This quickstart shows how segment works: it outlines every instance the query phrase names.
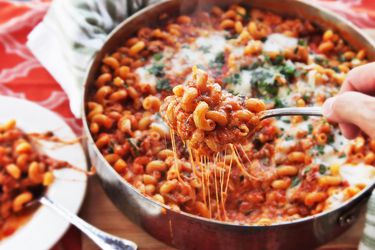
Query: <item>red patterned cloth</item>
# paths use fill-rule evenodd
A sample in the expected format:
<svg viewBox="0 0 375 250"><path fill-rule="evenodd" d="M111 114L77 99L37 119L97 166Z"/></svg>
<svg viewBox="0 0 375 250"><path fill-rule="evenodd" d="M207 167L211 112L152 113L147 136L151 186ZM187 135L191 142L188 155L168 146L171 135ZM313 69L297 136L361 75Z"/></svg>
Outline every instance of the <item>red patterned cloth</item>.
<svg viewBox="0 0 375 250"><path fill-rule="evenodd" d="M48 9L49 5L49 1L37 1L22 3L17 3L0 0L0 94L27 99L35 102L46 108L50 109L61 115L65 120L73 129L78 135L81 131L81 125L80 120L73 118L69 108L67 96L60 87L50 75L33 56L27 48L25 44L26 40L28 34L43 17Z"/></svg>
<svg viewBox="0 0 375 250"><path fill-rule="evenodd" d="M48 9L49 5L49 1L36 1L24 3L17 3L0 0L0 95L12 96L30 100L35 102L46 108L50 109L61 115L77 134L81 134L81 125L80 120L75 119L71 113L68 102L68 98L57 83L32 55L25 45L27 35L43 17ZM56 245L52 250L78 250L82 249L81 242L81 235L77 228L71 227L62 239Z"/></svg>
<svg viewBox="0 0 375 250"><path fill-rule="evenodd" d="M78 135L81 131L81 124L79 120L75 119L70 111L68 103L68 98L57 83L32 55L25 45L27 35L43 17L47 10L50 4L50 0L37 0L29 2L15 2L4 0L0 0L0 95L6 95L31 100L61 115ZM348 19L353 21L357 25L364 28L375 27L375 1L371 0L344 0L340 1L332 0L316 0L315 2L344 16ZM71 228L57 245L52 249L62 249L77 250L81 249L81 236L77 229Z"/></svg>

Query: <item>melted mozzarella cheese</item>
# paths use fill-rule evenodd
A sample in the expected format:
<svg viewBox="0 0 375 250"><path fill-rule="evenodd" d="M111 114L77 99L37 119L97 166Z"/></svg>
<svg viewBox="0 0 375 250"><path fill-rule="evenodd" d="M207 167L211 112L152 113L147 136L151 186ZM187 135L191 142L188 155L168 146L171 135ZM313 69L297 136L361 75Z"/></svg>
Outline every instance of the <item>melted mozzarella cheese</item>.
<svg viewBox="0 0 375 250"><path fill-rule="evenodd" d="M237 84L231 84L227 87L230 89L235 93L240 95L243 96L251 96L251 88L252 88L251 84L251 80L252 74L251 76L251 71L247 70L242 70L240 73L240 82Z"/></svg>
<svg viewBox="0 0 375 250"><path fill-rule="evenodd" d="M169 134L170 130L169 126L168 126L160 116L156 114L155 114L151 117L153 121L150 125L150 128L157 130L159 130L166 134L166 135Z"/></svg>
<svg viewBox="0 0 375 250"><path fill-rule="evenodd" d="M315 86L315 82L317 70L310 70L307 74L307 81L302 80L304 79L299 79L296 84L298 93L299 93L303 96L304 95L311 96L314 94Z"/></svg>
<svg viewBox="0 0 375 250"><path fill-rule="evenodd" d="M140 82L143 83L148 83L153 86L155 86L157 81L156 76L150 73L149 73L148 69L149 67L145 66L147 67L139 67L134 71L139 75L140 79Z"/></svg>
<svg viewBox="0 0 375 250"><path fill-rule="evenodd" d="M199 61L205 61L203 52L198 50L194 50L191 48L185 47L187 48L181 48L179 52L175 54L173 58L171 60L170 71L178 74L178 73L182 72L187 68L189 68L193 66Z"/></svg>
<svg viewBox="0 0 375 250"><path fill-rule="evenodd" d="M289 37L279 33L276 33L269 35L263 47L263 51L266 52L277 52L282 51L289 48L293 48L297 46L298 42L299 41L295 38Z"/></svg>
<svg viewBox="0 0 375 250"><path fill-rule="evenodd" d="M198 47L198 49L202 47L206 47L208 52L209 53L205 53L206 61L209 61L215 59L215 56L219 53L223 52L226 46L226 41L223 33L219 32L215 32L205 37L200 37L196 40L196 44Z"/></svg>
<svg viewBox="0 0 375 250"><path fill-rule="evenodd" d="M368 185L372 184L375 180L375 169L373 166L362 163L360 163L356 165L348 164L342 165L340 168L340 173L343 178L348 181L351 186L353 186L357 184L364 184Z"/></svg>
<svg viewBox="0 0 375 250"><path fill-rule="evenodd" d="M298 99L299 95L297 92L295 92L288 87L290 86L281 86L280 88L279 86L278 95L279 99L282 100L283 104L286 106L292 107L296 105L296 99Z"/></svg>
<svg viewBox="0 0 375 250"><path fill-rule="evenodd" d="M202 65L206 67L208 66L209 62L214 60L218 54L223 52L225 48L226 44L225 35L221 32L214 32L205 36L199 37L193 44L182 46L180 50L172 56L169 67L169 71L174 74L181 72L195 65Z"/></svg>
<svg viewBox="0 0 375 250"><path fill-rule="evenodd" d="M243 56L244 52L244 47L242 46L232 46L231 49L231 54L235 56L236 58L241 57Z"/></svg>
<svg viewBox="0 0 375 250"><path fill-rule="evenodd" d="M288 136L296 136L298 132L303 131L308 131L308 127L311 122L313 118L310 118L310 120L300 122L296 124L291 124L289 119L287 118L281 118L280 120L276 120L276 126L285 132L283 132L283 135ZM287 121L289 122L284 122Z"/></svg>
<svg viewBox="0 0 375 250"><path fill-rule="evenodd" d="M331 209L333 209L337 207L341 206L341 204L345 201L345 197L343 192L342 191L338 191L340 192L335 193L329 197L326 201L327 206Z"/></svg>
<svg viewBox="0 0 375 250"><path fill-rule="evenodd" d="M375 182L375 169L373 166L361 163L356 165L350 164L345 164L340 167L340 174L344 180L348 181L350 186L354 186L358 184L363 184L370 185ZM345 195L343 190L337 190L337 192L332 195L327 199L326 203L330 209L333 209L340 206L345 200Z"/></svg>

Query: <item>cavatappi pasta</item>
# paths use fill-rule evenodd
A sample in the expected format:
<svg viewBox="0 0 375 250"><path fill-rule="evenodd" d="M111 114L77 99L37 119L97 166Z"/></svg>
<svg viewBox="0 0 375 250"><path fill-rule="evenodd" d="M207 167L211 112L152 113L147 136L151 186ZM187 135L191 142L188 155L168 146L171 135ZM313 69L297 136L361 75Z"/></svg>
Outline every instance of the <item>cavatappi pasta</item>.
<svg viewBox="0 0 375 250"><path fill-rule="evenodd" d="M173 95L165 98L161 107L160 112L163 118L171 129L176 132L181 139L187 142L192 149L201 155L209 155L213 152L223 151L229 144L242 142L253 134L260 122L258 113L265 110L265 104L259 99L240 96L236 96L222 89L220 84L214 82L205 71L193 67L192 80L183 85L178 85L173 88Z"/></svg>
<svg viewBox="0 0 375 250"><path fill-rule="evenodd" d="M45 155L39 153L33 144L28 135L16 127L16 120L12 120L0 125L0 240L14 233L17 228L25 221L32 209L31 207L25 209L25 205L41 195L49 185L53 182L54 178L52 171L59 168L65 167L67 163L52 159Z"/></svg>
<svg viewBox="0 0 375 250"><path fill-rule="evenodd" d="M190 16L183 15L175 18L162 15L159 26L141 28L135 36L124 41L123 45L104 57L86 107L89 126L97 147L117 172L143 194L178 211L182 211L209 218L246 224L269 224L306 217L337 206L358 193L375 180L375 141L362 136L353 141L346 140L336 126L322 119L296 116L261 121L258 129L248 142L229 146L222 151L208 155L194 154L189 146L169 129L159 112L165 98L181 91L180 83L186 86L193 80L192 66L196 65L210 75L214 84L238 97L257 98L264 100L266 109L276 107L322 105L325 99L336 94L350 69L367 62L365 50L355 51L333 30L322 31L308 21L294 18L286 18L267 12L233 5L224 10L218 7L197 12ZM187 130L195 129L194 117L185 124Z"/></svg>

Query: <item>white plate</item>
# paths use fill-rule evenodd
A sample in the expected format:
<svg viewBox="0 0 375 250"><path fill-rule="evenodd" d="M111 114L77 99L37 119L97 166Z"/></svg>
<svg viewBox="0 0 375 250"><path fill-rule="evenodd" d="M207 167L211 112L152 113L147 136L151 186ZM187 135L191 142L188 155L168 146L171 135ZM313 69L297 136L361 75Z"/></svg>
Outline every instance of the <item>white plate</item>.
<svg viewBox="0 0 375 250"><path fill-rule="evenodd" d="M28 222L16 231L14 234L0 242L0 250L16 250L21 249L44 250L50 249L62 236L68 228L69 223L47 207L41 206L36 211ZM56 114L38 105L28 101L4 96L0 96L0 124L11 119L16 119L18 127L27 132L40 132L53 131L55 135L62 139L67 140L76 138L76 136L68 125ZM55 171L56 178L54 182L47 190L47 195L50 199L59 203L73 213L77 213L81 207L85 194L87 182L87 178L85 174L75 170L69 169L64 169ZM56 144L44 143L42 149L45 153L53 158L66 161L86 171L87 165L83 147L78 143L71 145L61 145L56 148Z"/></svg>

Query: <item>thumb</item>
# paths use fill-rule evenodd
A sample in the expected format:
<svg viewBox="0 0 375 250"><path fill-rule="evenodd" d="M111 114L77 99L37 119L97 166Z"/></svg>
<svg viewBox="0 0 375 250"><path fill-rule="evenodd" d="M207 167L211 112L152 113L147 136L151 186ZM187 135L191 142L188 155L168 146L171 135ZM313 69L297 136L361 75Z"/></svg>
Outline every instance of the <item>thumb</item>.
<svg viewBox="0 0 375 250"><path fill-rule="evenodd" d="M330 98L326 100L323 106L323 115L330 121L339 123L341 129L345 137L351 139L355 137L358 133L360 129L370 136L370 137L375 138L375 98L358 92L354 92L348 91L340 95Z"/></svg>

